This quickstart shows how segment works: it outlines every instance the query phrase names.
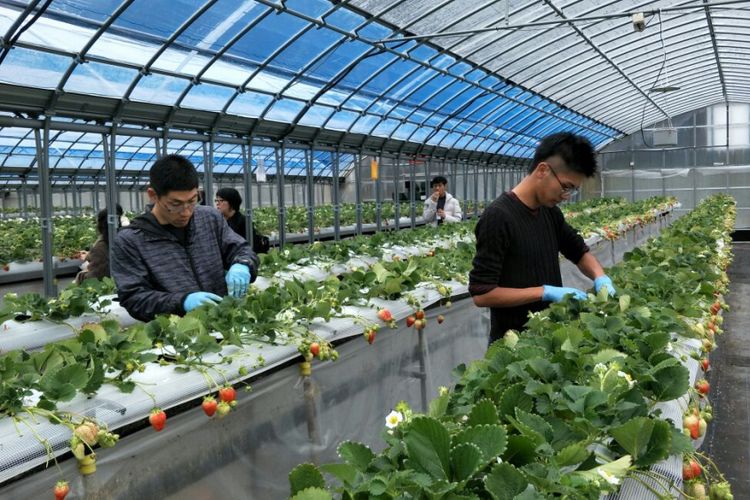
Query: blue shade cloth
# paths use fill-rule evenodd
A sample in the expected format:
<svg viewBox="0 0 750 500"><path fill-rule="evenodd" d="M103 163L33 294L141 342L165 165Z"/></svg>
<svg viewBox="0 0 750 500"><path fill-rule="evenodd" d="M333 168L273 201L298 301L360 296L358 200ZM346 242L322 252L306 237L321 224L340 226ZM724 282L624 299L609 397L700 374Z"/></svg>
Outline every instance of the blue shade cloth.
<svg viewBox="0 0 750 500"><path fill-rule="evenodd" d="M0 68L0 82L43 88L55 88L63 75L72 62L71 58L22 48L15 48L8 53Z"/></svg>

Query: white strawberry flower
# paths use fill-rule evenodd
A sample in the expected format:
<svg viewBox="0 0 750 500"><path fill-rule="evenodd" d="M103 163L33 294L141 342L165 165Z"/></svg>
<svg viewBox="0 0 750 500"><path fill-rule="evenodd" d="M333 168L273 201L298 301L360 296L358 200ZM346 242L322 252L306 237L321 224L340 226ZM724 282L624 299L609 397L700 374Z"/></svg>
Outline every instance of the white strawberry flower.
<svg viewBox="0 0 750 500"><path fill-rule="evenodd" d="M403 420L403 416L400 412L393 410L386 417L386 426L390 429L397 427Z"/></svg>
<svg viewBox="0 0 750 500"><path fill-rule="evenodd" d="M601 363L597 363L594 368L594 372L600 375L604 374L607 370L607 366L605 364Z"/></svg>
<svg viewBox="0 0 750 500"><path fill-rule="evenodd" d="M618 371L617 374L620 377L624 378L628 383L629 388L631 388L635 385L635 381L632 379L631 375L622 371Z"/></svg>
<svg viewBox="0 0 750 500"><path fill-rule="evenodd" d="M615 485L619 485L620 483L620 479L604 470L600 468L598 470L599 475L604 479L610 484Z"/></svg>

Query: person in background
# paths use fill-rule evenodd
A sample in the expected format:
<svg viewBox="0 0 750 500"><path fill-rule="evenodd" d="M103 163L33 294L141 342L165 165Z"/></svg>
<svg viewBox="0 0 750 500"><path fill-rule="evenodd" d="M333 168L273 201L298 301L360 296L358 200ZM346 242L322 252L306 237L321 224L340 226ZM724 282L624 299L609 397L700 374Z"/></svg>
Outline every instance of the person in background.
<svg viewBox="0 0 750 500"><path fill-rule="evenodd" d="M199 205L198 176L194 165L187 159L178 155L169 155L157 160L150 169L150 183L147 193L151 202L145 213L137 217L118 233L113 250L112 274L117 287L119 301L132 317L144 321L149 321L161 313L182 315L204 304L217 303L227 294L236 297L244 296L250 283L257 277L258 259L248 243L230 229L219 212L212 208Z"/></svg>
<svg viewBox="0 0 750 500"><path fill-rule="evenodd" d="M458 200L449 193L445 192L448 182L446 178L442 176L437 176L431 180L432 195L425 200L423 212L423 217L425 221L434 225L445 223L461 222L462 218L462 211Z"/></svg>
<svg viewBox="0 0 750 500"><path fill-rule="evenodd" d="M99 279L110 276L109 253L109 236L107 214L107 209L101 209L97 215L97 229L98 237L88 252L82 251L79 255L84 261L81 267L82 270L76 275L75 283L80 285L85 279L94 278ZM118 203L116 206L116 213L118 217L117 229L129 223L127 219L123 214L123 209Z"/></svg>
<svg viewBox="0 0 750 500"><path fill-rule="evenodd" d="M242 202L242 198L240 194L236 189L229 187L225 187L218 190L215 197L215 206L221 213L227 222L230 228L245 239L247 239L246 232L245 216L240 210ZM269 249L270 245L268 238L260 234L253 224L253 250L257 253L267 253Z"/></svg>
<svg viewBox="0 0 750 500"><path fill-rule="evenodd" d="M588 296L581 290L562 286L559 258L559 252L573 262L585 275L593 280L596 292L606 285L610 295L616 294L612 282L575 229L568 225L557 205L577 193L584 179L594 176L597 167L594 148L586 138L568 132L561 132L543 138L536 150L527 176L509 192L504 193L490 204L481 216L475 229L476 241L476 252L469 278L469 291L476 306L491 308L490 342L500 339L508 329L522 330L530 312L539 311L569 295L577 299L584 299Z"/></svg>

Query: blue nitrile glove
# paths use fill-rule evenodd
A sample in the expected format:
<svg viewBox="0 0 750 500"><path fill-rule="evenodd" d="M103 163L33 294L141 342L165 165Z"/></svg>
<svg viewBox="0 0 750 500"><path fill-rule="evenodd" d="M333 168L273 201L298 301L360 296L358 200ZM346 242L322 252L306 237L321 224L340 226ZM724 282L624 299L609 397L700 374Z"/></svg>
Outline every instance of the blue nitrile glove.
<svg viewBox="0 0 750 500"><path fill-rule="evenodd" d="M542 301L560 302L563 299L565 295L572 294L575 299L584 300L587 298L587 294L581 290L571 287L560 287L547 285L543 285L543 294Z"/></svg>
<svg viewBox="0 0 750 500"><path fill-rule="evenodd" d="M594 285L596 293L599 293L600 289L604 286L608 287L608 292L610 297L614 297L616 295L616 291L613 284L611 279L606 275L602 275L594 280Z"/></svg>
<svg viewBox="0 0 750 500"><path fill-rule="evenodd" d="M245 295L247 291L247 288L251 278L250 270L247 265L239 263L235 263L230 268L226 275L226 281L229 295L239 298Z"/></svg>
<svg viewBox="0 0 750 500"><path fill-rule="evenodd" d="M204 304L217 304L223 299L219 296L209 292L199 291L188 294L183 303L183 307L187 313L188 312Z"/></svg>

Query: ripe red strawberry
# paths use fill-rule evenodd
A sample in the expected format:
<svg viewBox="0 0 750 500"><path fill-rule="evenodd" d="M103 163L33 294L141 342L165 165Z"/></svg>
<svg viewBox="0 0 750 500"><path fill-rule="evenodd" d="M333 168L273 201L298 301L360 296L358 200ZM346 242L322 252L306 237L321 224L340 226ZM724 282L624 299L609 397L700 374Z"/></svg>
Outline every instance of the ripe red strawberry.
<svg viewBox="0 0 750 500"><path fill-rule="evenodd" d="M2 268L4 272L5 271L9 271L10 268L8 264L4 264Z"/></svg>
<svg viewBox="0 0 750 500"><path fill-rule="evenodd" d="M158 408L153 408L149 416L149 422L152 426L157 432L161 431L165 426L166 421L167 417L165 412Z"/></svg>
<svg viewBox="0 0 750 500"><path fill-rule="evenodd" d="M683 428L689 430L691 439L698 439L700 436L699 427L699 423L700 419L694 414L689 414L684 417L683 422Z"/></svg>
<svg viewBox="0 0 750 500"><path fill-rule="evenodd" d="M211 396L205 396L202 405L203 410L207 416L212 417L216 411L218 402Z"/></svg>
<svg viewBox="0 0 750 500"><path fill-rule="evenodd" d="M702 380L697 381L695 385L696 390L698 391L700 395L706 395L708 394L710 389L710 385L708 381L704 379L700 379Z"/></svg>
<svg viewBox="0 0 750 500"><path fill-rule="evenodd" d="M414 324L416 320L414 316L408 316L406 320L406 326L408 327L412 327Z"/></svg>
<svg viewBox="0 0 750 500"><path fill-rule="evenodd" d="M714 315L718 314L718 313L721 308L721 303L718 301L717 301L713 303L710 309L711 314Z"/></svg>
<svg viewBox="0 0 750 500"><path fill-rule="evenodd" d="M67 481L58 481L54 488L54 492L55 500L63 500L69 492L70 488Z"/></svg>
<svg viewBox="0 0 750 500"><path fill-rule="evenodd" d="M683 463L683 479L689 480L697 478L701 475L702 469L699 463L695 459L691 459L688 461Z"/></svg>
<svg viewBox="0 0 750 500"><path fill-rule="evenodd" d="M310 353L313 357L317 357L319 355L320 351L320 345L318 342L314 342L310 344Z"/></svg>
<svg viewBox="0 0 750 500"><path fill-rule="evenodd" d="M372 329L368 329L370 330L366 330L364 334L365 338L370 345L374 342L376 334L376 330Z"/></svg>
<svg viewBox="0 0 750 500"><path fill-rule="evenodd" d="M393 318L391 312L387 309L380 309L377 314L377 317L381 320L385 322L389 322L393 320Z"/></svg>
<svg viewBox="0 0 750 500"><path fill-rule="evenodd" d="M443 315L439 315L438 314L437 319L438 324L442 324L445 319Z"/></svg>
<svg viewBox="0 0 750 500"><path fill-rule="evenodd" d="M425 315L424 311L422 310L417 310L415 314L416 319L420 320L424 319Z"/></svg>
<svg viewBox="0 0 750 500"><path fill-rule="evenodd" d="M710 364L708 358L702 358L700 361L701 368L702 368L704 372L708 371L710 366Z"/></svg>
<svg viewBox="0 0 750 500"><path fill-rule="evenodd" d="M221 401L229 403L236 399L236 390L231 386L225 386L219 389L219 397Z"/></svg>

